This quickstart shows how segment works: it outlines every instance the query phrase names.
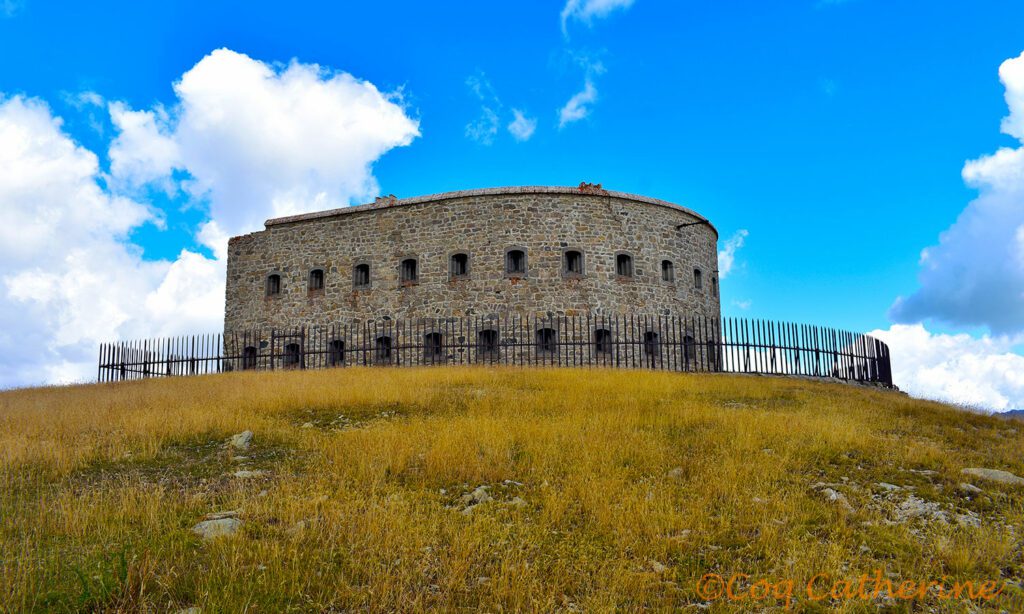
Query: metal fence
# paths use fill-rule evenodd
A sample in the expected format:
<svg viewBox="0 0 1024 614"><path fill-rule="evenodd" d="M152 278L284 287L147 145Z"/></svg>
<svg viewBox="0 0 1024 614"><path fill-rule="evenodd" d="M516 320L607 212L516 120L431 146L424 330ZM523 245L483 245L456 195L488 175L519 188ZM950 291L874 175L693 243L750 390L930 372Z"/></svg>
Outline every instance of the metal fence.
<svg viewBox="0 0 1024 614"><path fill-rule="evenodd" d="M468 364L496 364L530 366L586 366L655 369L673 371L720 372L815 376L893 385L888 345L867 335L816 326L751 319L668 316L575 316L486 318L468 317L433 320L393 320L231 332L227 333L109 343L99 347L98 380L102 382L247 370L343 368L358 365L387 365L406 366Z"/></svg>

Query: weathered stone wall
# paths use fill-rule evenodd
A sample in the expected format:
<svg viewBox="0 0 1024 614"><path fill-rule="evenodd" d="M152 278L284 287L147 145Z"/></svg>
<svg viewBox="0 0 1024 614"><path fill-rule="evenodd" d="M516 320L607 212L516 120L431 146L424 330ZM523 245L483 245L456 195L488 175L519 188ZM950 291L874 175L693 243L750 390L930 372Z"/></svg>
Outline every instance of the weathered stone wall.
<svg viewBox="0 0 1024 614"><path fill-rule="evenodd" d="M452 316L506 314L627 314L720 316L717 286L717 231L698 214L673 204L644 197L593 189L527 187L466 191L407 199L380 199L374 204L267 221L266 230L234 238L229 242L225 327L226 331L384 318L440 318ZM505 251L514 246L527 251L527 274L520 279L505 273ZM563 274L563 252L574 248L584 253L584 274L577 279ZM469 273L465 279L450 279L450 255L457 252L469 254ZM418 283L402 284L399 273L401 259L411 257L418 260ZM370 264L371 288L353 289L353 267L360 262ZM623 251L633 256L634 277L624 279L616 274L615 256ZM308 290L309 271L320 268L326 273L323 291ZM281 275L281 293L268 298L265 281L269 274ZM674 263L675 282L662 281L661 261L668 259ZM703 288L695 289L693 269L702 270Z"/></svg>

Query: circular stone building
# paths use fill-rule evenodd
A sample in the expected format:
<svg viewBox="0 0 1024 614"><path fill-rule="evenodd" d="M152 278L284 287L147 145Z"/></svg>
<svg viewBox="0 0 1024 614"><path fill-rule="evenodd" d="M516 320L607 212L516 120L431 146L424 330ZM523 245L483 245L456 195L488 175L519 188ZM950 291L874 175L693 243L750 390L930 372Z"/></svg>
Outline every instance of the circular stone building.
<svg viewBox="0 0 1024 614"><path fill-rule="evenodd" d="M262 231L230 239L227 272L225 331L386 319L437 319L463 316L556 315L594 315L699 316L720 317L717 259L717 231L706 218L686 208L653 198L603 190L600 185L582 184L578 187L512 187L461 191L404 199L387 197L370 204L269 220Z"/></svg>

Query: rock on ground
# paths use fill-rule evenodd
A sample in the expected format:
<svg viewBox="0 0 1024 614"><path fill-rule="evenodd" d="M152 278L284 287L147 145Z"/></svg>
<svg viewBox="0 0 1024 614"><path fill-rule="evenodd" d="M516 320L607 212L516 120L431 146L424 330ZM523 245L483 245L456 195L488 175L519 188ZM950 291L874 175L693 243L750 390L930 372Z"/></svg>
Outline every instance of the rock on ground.
<svg viewBox="0 0 1024 614"><path fill-rule="evenodd" d="M242 521L234 517L226 517L201 521L192 528L193 533L200 536L205 540L209 540L232 535L241 527Z"/></svg>
<svg viewBox="0 0 1024 614"><path fill-rule="evenodd" d="M1024 479L1016 475L1006 471L984 468L965 468L961 472L964 474L1006 484L1017 485L1024 485Z"/></svg>
<svg viewBox="0 0 1024 614"><path fill-rule="evenodd" d="M240 450L247 450L252 442L254 436L252 431L247 430L234 435L229 440L229 445Z"/></svg>

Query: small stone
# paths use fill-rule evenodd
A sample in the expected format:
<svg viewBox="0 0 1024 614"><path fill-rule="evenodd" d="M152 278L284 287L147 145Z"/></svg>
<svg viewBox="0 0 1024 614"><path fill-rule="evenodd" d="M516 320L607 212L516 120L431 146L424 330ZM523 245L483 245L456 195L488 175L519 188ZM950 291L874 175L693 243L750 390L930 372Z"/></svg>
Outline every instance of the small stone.
<svg viewBox="0 0 1024 614"><path fill-rule="evenodd" d="M247 450L252 442L254 436L252 431L247 430L234 435L229 440L229 445L240 450Z"/></svg>
<svg viewBox="0 0 1024 614"><path fill-rule="evenodd" d="M302 424L300 428L305 429L310 429L315 427L316 426L312 423L310 422L306 422Z"/></svg>
<svg viewBox="0 0 1024 614"><path fill-rule="evenodd" d="M190 607L176 610L173 614L202 614L201 608L194 606Z"/></svg>
<svg viewBox="0 0 1024 614"><path fill-rule="evenodd" d="M661 574L665 573L668 569L668 567L661 563L655 560L649 560L649 566L652 571L657 574Z"/></svg>
<svg viewBox="0 0 1024 614"><path fill-rule="evenodd" d="M302 533L309 526L309 522L305 520L300 520L287 530L286 533L293 536Z"/></svg>
<svg viewBox="0 0 1024 614"><path fill-rule="evenodd" d="M889 491L898 491L903 489L901 487L890 483L884 482L880 482L876 485L884 490Z"/></svg>
<svg viewBox="0 0 1024 614"><path fill-rule="evenodd" d="M981 526L981 519L972 512L968 512L967 514L956 514L956 521L960 526L978 528Z"/></svg>
<svg viewBox="0 0 1024 614"><path fill-rule="evenodd" d="M232 535L240 528L242 521L237 518L231 517L201 521L192 528L193 533L200 536L205 540L209 540Z"/></svg>
<svg viewBox="0 0 1024 614"><path fill-rule="evenodd" d="M967 494L972 495L978 495L983 493L984 491L980 488L972 484L964 482L961 482L958 486L959 490Z"/></svg>
<svg viewBox="0 0 1024 614"><path fill-rule="evenodd" d="M1024 485L1024 479L1016 475L1006 471L986 468L966 468L962 470L963 474L981 478L1001 483L1015 485Z"/></svg>
<svg viewBox="0 0 1024 614"><path fill-rule="evenodd" d="M520 497L517 496L510 501L510 505L517 507L522 507L527 505L526 501Z"/></svg>
<svg viewBox="0 0 1024 614"><path fill-rule="evenodd" d="M834 503L848 512L853 512L854 510L845 495L831 488L826 488L822 489L822 493L828 501Z"/></svg>
<svg viewBox="0 0 1024 614"><path fill-rule="evenodd" d="M674 480L682 480L684 472L682 467L676 467L667 472L667 477Z"/></svg>
<svg viewBox="0 0 1024 614"><path fill-rule="evenodd" d="M474 504L484 503L490 500L491 498L487 492L487 486L481 486L474 490L471 496Z"/></svg>
<svg viewBox="0 0 1024 614"><path fill-rule="evenodd" d="M233 473L232 475L237 478L242 479L248 479L263 476L266 472L259 470L240 470Z"/></svg>
<svg viewBox="0 0 1024 614"><path fill-rule="evenodd" d="M241 456L235 455L237 456L232 456L231 460L234 462L241 462L249 459L245 456Z"/></svg>
<svg viewBox="0 0 1024 614"><path fill-rule="evenodd" d="M269 494L268 490L261 490L258 494L257 496L260 497L265 497Z"/></svg>

